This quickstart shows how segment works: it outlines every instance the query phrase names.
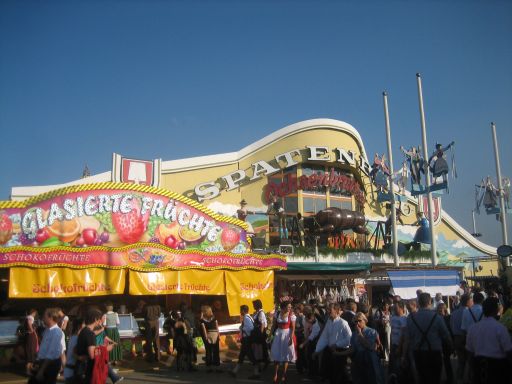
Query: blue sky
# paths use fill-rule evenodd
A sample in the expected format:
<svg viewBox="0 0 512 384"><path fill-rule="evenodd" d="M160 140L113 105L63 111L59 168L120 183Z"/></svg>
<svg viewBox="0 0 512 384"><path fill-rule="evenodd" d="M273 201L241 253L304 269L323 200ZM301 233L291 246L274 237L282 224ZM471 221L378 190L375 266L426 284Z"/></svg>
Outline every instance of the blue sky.
<svg viewBox="0 0 512 384"><path fill-rule="evenodd" d="M489 122L497 122L503 174L512 176L511 155L508 149L512 136L512 2L503 0L403 1L193 1L0 1L0 159L2 163L0 199L7 199L12 186L41 185L67 182L79 177L86 162L94 174L110 170L112 152L139 158L168 160L237 150L288 124L311 118L326 117L347 121L359 130L369 154L386 150L381 92L388 90L396 167L402 162L398 147L421 144L415 72L422 72L429 143L456 141L456 158L459 178L451 183L451 194L442 200L444 208L464 226L471 230L471 210L474 205L474 186L484 175L496 176ZM482 214L476 223L486 242L496 245L502 243L498 221Z"/></svg>

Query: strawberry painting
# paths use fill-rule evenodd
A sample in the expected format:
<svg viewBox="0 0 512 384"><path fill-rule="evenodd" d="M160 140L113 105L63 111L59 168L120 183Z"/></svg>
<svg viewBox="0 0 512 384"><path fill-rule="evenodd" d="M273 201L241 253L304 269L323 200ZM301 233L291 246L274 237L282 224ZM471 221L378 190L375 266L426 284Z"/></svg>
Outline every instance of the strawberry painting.
<svg viewBox="0 0 512 384"><path fill-rule="evenodd" d="M232 228L228 227L229 228L224 228L221 235L221 243L223 247L226 251L231 251L240 241L240 232Z"/></svg>
<svg viewBox="0 0 512 384"><path fill-rule="evenodd" d="M125 243L130 244L138 242L145 232L148 224L149 216L149 210L142 216L141 209L141 203L139 199L134 197L131 201L131 209L129 213L122 213L120 212L112 213L112 223L120 240Z"/></svg>
<svg viewBox="0 0 512 384"><path fill-rule="evenodd" d="M0 217L0 244L4 244L8 242L10 239L12 235L12 231L13 227L12 222L8 215L6 214L1 214Z"/></svg>

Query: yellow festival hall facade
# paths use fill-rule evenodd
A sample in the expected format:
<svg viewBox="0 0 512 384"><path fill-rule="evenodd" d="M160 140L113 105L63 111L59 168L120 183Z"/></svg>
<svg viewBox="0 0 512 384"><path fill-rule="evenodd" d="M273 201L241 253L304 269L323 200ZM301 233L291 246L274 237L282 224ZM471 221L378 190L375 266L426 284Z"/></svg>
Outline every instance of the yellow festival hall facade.
<svg viewBox="0 0 512 384"><path fill-rule="evenodd" d="M8 298L65 298L116 295L122 299L165 294L171 304L175 295L219 296L224 298L231 317L237 315L239 306L260 297L269 312L280 297L303 295L309 298L330 294L350 296L368 294L368 284L379 284L383 271L393 267L393 259L383 246L387 243L384 226L390 214L389 204L378 199L379 194L371 180L372 164L361 136L349 123L331 119L314 119L287 126L235 152L174 160L140 160L113 154L111 170L58 185L12 188L11 200L0 202L0 214L8 229L0 233L0 271L8 282ZM456 269L460 279L499 275L496 249L477 240L442 209L441 196L435 199L435 227L439 269ZM428 208L423 197L412 196L405 190L400 202L401 222L398 226L398 240L408 248L401 253L401 268L429 267L431 257L422 245L414 246L419 220ZM347 227L335 236L311 236L303 224L318 219L317 213L334 207L360 218L358 226ZM308 289L300 291L304 280L309 280ZM350 291L339 289L342 284L351 285Z"/></svg>

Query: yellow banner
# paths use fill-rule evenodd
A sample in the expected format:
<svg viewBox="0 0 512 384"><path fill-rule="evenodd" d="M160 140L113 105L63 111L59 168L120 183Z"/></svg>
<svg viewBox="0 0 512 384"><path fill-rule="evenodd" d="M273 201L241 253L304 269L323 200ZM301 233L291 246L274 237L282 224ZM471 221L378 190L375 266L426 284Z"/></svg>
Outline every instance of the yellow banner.
<svg viewBox="0 0 512 384"><path fill-rule="evenodd" d="M158 272L142 272L130 271L130 283L129 294L134 295L173 294L189 294L212 295L225 295L223 271L217 270L208 271L194 270L176 271L166 270Z"/></svg>
<svg viewBox="0 0 512 384"><path fill-rule="evenodd" d="M29 268L10 268L9 291L9 297L14 298L48 298L71 297L101 296L115 294L123 294L125 286L125 270L109 270L97 268L79 269L80 270L65 268L35 269Z"/></svg>
<svg viewBox="0 0 512 384"><path fill-rule="evenodd" d="M243 271L225 271L227 299L229 312L231 316L235 316L240 313L240 305L248 305L251 312L253 311L252 301L258 299L262 301L264 312L270 312L274 306L274 271L269 271L241 270Z"/></svg>

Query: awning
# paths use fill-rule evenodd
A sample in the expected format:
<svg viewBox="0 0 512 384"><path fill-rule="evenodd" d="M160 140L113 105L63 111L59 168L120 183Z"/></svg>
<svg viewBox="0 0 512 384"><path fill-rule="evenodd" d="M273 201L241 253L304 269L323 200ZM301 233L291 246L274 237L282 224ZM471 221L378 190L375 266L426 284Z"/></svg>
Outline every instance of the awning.
<svg viewBox="0 0 512 384"><path fill-rule="evenodd" d="M444 296L451 296L455 295L459 287L460 280L459 272L455 270L425 270L396 270L387 272L390 279L394 294L399 296L404 299L416 298L416 292L419 288L424 292L429 292L433 297L436 293L440 293Z"/></svg>
<svg viewBox="0 0 512 384"><path fill-rule="evenodd" d="M25 268L11 268L9 280L9 298L60 298L79 297L100 296L116 294L123 294L125 287L126 275L125 271L120 269L112 270L97 268L80 269L60 268Z"/></svg>
<svg viewBox="0 0 512 384"><path fill-rule="evenodd" d="M295 272L299 271L306 272L316 272L320 271L325 272L332 272L336 273L345 272L358 272L368 270L370 267L370 265L366 263L333 263L297 262L289 262L287 265L287 270L286 272L290 271Z"/></svg>

